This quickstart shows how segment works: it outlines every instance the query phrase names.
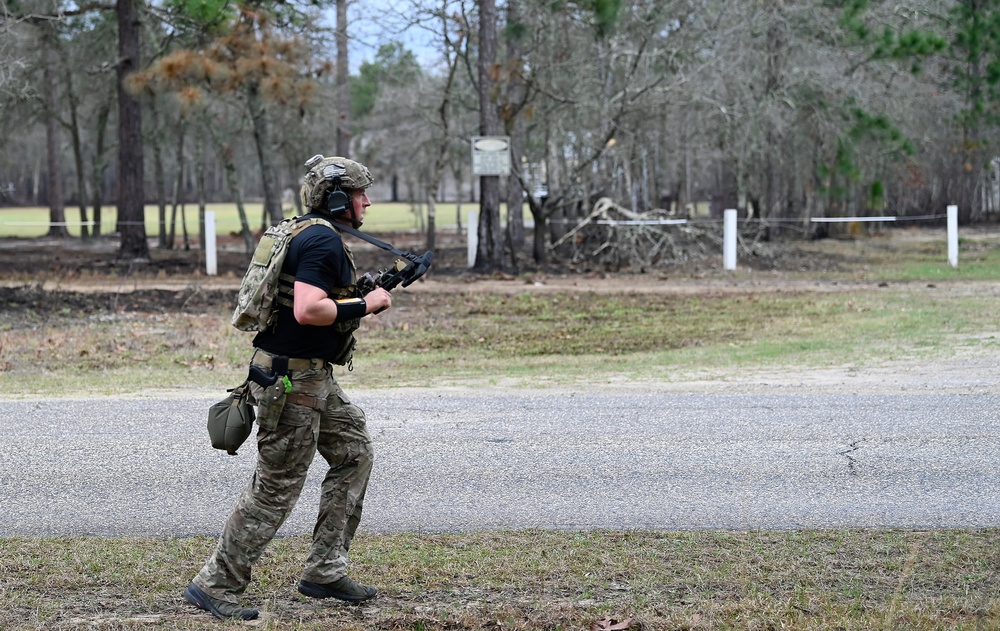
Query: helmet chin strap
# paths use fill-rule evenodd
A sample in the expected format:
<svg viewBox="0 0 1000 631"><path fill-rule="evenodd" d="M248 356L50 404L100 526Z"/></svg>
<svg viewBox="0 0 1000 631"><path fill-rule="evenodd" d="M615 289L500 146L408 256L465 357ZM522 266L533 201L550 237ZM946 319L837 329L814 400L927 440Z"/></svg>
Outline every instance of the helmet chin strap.
<svg viewBox="0 0 1000 631"><path fill-rule="evenodd" d="M352 227L356 230L360 228L363 222L356 218L356 210L353 203L353 198L352 200L350 212L350 219Z"/></svg>
<svg viewBox="0 0 1000 631"><path fill-rule="evenodd" d="M350 225L356 230L360 228L363 223L356 218L356 210L354 204L353 195L348 206L349 210L340 217L350 220Z"/></svg>
<svg viewBox="0 0 1000 631"><path fill-rule="evenodd" d="M339 212L335 214L330 213L332 219L336 222L343 223L343 219L349 220L351 226L356 230L361 227L363 222L357 219L356 214L356 209L354 203L353 191L348 197L347 209L346 212ZM337 181L339 186L339 177ZM329 214L329 209L326 210Z"/></svg>

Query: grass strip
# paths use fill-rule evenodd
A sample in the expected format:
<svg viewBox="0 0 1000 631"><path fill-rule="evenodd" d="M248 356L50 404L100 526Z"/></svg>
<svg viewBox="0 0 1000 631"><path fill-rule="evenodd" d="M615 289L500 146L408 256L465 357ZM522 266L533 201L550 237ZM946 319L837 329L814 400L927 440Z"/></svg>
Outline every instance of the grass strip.
<svg viewBox="0 0 1000 631"><path fill-rule="evenodd" d="M817 367L844 364L862 366L888 361L946 357L967 348L983 349L999 344L995 315L1000 309L1000 292L913 286L841 292L735 292L702 295L562 293L517 292L508 294L446 292L400 293L393 310L363 322L353 372L338 371L345 386L372 388L465 383L570 384L612 379L639 382L678 381L695 372L729 374L746 367L790 366ZM228 326L228 296L219 296L220 303L197 313L157 313L115 310L104 306L108 301L73 310L21 315L21 320L0 330L0 372L4 374L5 396L60 395L70 393L109 395L168 389L219 389L233 386L244 377L253 337Z"/></svg>
<svg viewBox="0 0 1000 631"><path fill-rule="evenodd" d="M353 576L381 587L381 596L371 604L359 607L312 601L298 594L294 588L309 545L307 537L276 538L259 563L245 601L264 610L263 629L589 629L596 621L632 619L632 629L992 629L1000 625L1000 529L931 531L870 530L747 532L565 532L525 531L458 534L360 534L352 548ZM180 594L215 545L212 538L0 538L0 629L215 629L218 622L184 603Z"/></svg>

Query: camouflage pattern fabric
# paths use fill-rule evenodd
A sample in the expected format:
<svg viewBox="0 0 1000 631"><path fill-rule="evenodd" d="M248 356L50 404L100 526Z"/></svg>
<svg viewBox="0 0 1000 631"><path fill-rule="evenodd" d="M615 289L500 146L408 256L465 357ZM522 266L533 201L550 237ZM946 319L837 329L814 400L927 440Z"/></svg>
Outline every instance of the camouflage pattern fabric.
<svg viewBox="0 0 1000 631"><path fill-rule="evenodd" d="M276 302L291 306L290 298L285 298L284 303L280 297L282 283L294 283L294 275L290 280L282 274L283 264L290 247L292 239L311 225L322 224L334 230L332 223L321 218L300 219L296 218L287 218L266 230L259 241L247 270L242 280L235 307L230 322L235 328L245 331L263 331L271 328L277 321Z"/></svg>
<svg viewBox="0 0 1000 631"><path fill-rule="evenodd" d="M212 597L236 603L251 579L251 568L292 510L301 493L309 466L317 450L330 466L322 483L319 511L311 548L301 579L317 583L330 583L346 575L348 550L360 521L374 454L363 411L349 401L328 366L292 373L293 391L327 399L325 412L287 402L274 431L258 428L258 459L255 474L226 523L212 555L194 579L196 585Z"/></svg>
<svg viewBox="0 0 1000 631"><path fill-rule="evenodd" d="M334 157L326 158L321 155L316 155L304 164L309 170L303 178L300 195L303 206L314 210L322 208L327 192L339 185L340 188L350 190L362 190L371 185L373 179L367 167L360 163L343 157Z"/></svg>

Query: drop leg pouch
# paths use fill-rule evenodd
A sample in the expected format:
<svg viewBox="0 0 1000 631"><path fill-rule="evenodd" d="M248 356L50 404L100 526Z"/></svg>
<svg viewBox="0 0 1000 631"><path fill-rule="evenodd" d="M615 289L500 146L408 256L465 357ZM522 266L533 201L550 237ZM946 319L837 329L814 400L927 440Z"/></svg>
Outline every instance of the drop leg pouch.
<svg viewBox="0 0 1000 631"><path fill-rule="evenodd" d="M252 393L257 403L257 422L260 427L269 430L274 430L277 426L286 402L287 395L283 381L279 379L276 383L264 388L256 384L251 384Z"/></svg>

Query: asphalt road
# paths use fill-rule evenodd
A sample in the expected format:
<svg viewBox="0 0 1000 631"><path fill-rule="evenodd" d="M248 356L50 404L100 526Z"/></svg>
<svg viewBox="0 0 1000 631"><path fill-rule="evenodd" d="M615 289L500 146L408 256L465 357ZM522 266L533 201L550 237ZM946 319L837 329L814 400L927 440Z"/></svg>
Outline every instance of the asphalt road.
<svg viewBox="0 0 1000 631"><path fill-rule="evenodd" d="M526 528L567 529L769 529L851 527L1000 527L1000 396L992 393L806 394L619 393L467 391L363 391L352 396L366 410L377 451L362 527L375 532ZM216 535L253 470L255 450L251 439L234 458L210 448L204 424L207 407L218 398L67 399L1 402L0 413L0 535ZM311 533L323 461L316 460L303 495L281 534Z"/></svg>

